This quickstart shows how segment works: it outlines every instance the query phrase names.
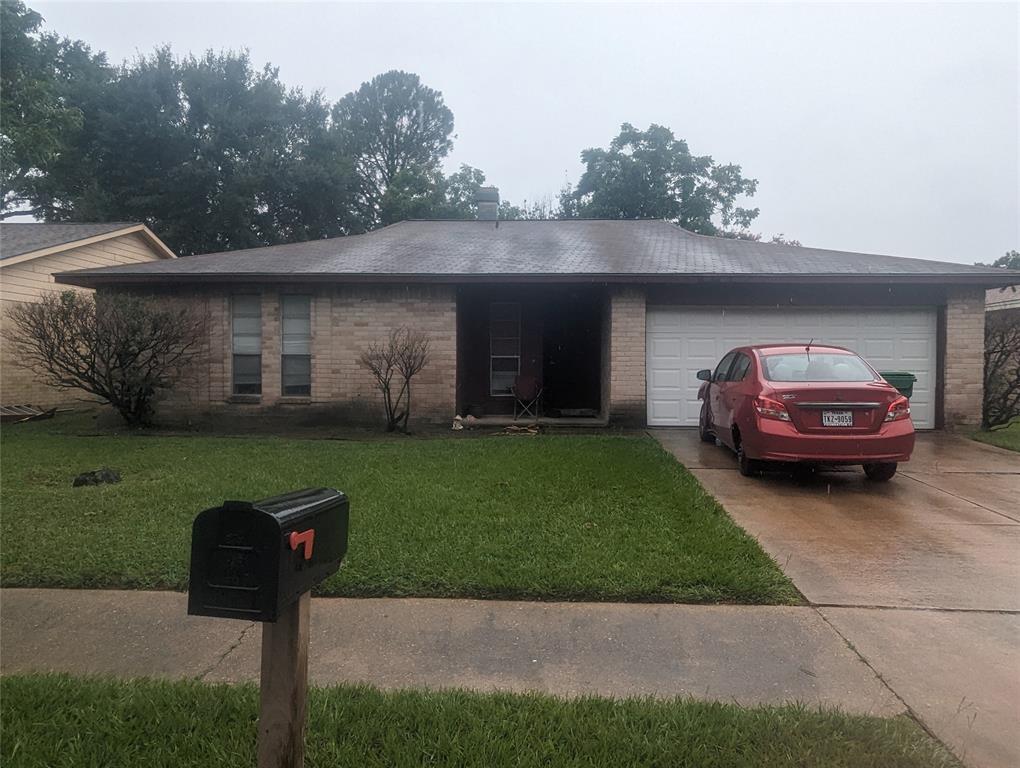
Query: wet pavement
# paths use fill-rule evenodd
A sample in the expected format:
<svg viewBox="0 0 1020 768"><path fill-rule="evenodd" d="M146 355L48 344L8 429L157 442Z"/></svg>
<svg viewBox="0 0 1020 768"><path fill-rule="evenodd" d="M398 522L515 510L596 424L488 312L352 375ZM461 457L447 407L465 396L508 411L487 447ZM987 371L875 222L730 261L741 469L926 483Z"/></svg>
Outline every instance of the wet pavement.
<svg viewBox="0 0 1020 768"><path fill-rule="evenodd" d="M421 687L545 692L563 696L685 696L751 705L797 702L883 716L903 714L905 707L819 613L809 607L723 606L524 602L428 599L317 599L312 599L309 676L314 684L366 683L383 688ZM1 589L2 673L50 671L130 677L189 678L221 683L258 680L262 626L248 622L186 616L186 595L164 592Z"/></svg>
<svg viewBox="0 0 1020 768"><path fill-rule="evenodd" d="M695 430L655 430L649 432L684 464L723 505L736 522L758 539L803 593L934 733L973 766L1020 766L1020 455L944 433L920 433L913 457L888 484L870 483L859 468L822 472L805 480L779 473L749 479L739 475L731 452L700 441Z"/></svg>

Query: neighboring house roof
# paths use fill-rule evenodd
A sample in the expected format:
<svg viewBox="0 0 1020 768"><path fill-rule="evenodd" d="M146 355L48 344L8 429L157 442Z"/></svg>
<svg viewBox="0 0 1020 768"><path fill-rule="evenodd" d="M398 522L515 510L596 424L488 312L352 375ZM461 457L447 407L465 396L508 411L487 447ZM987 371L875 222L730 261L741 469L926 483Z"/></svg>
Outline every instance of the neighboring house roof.
<svg viewBox="0 0 1020 768"><path fill-rule="evenodd" d="M162 258L173 259L177 256L153 233L144 224L128 222L110 222L106 223L0 223L0 266L35 258L92 243L137 232L142 235Z"/></svg>
<svg viewBox="0 0 1020 768"><path fill-rule="evenodd" d="M1017 284L1002 288L988 290L986 294L986 311L993 311L1009 309L1020 309L1020 275L1016 280Z"/></svg>
<svg viewBox="0 0 1020 768"><path fill-rule="evenodd" d="M555 220L545 221L407 221L361 235L182 258L174 261L127 265L57 274L57 281L87 286L122 283L220 282L397 281L465 282L476 281L566 281L584 279L611 282L670 282L713 279L782 281L833 279L874 282L967 282L986 286L1001 285L1011 280L1001 269L895 257L826 250L698 235L661 220Z"/></svg>

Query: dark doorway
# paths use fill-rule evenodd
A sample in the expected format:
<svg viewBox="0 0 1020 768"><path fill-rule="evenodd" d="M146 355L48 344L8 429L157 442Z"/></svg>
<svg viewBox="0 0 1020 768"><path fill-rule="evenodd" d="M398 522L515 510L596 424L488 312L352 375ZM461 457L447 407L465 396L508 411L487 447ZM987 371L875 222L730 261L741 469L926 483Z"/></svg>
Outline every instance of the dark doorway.
<svg viewBox="0 0 1020 768"><path fill-rule="evenodd" d="M590 416L598 415L600 403L601 337L601 302L591 295L591 291L577 289L567 291L544 307L543 330L543 357L544 407L547 415Z"/></svg>
<svg viewBox="0 0 1020 768"><path fill-rule="evenodd" d="M605 302L604 291L600 286L516 285L491 285L487 286L463 286L458 292L458 369L457 374L458 412L480 417L513 413L514 399L506 390L507 380L517 375L537 377L543 385L542 414L549 417L594 417L599 415L601 390L602 319Z"/></svg>

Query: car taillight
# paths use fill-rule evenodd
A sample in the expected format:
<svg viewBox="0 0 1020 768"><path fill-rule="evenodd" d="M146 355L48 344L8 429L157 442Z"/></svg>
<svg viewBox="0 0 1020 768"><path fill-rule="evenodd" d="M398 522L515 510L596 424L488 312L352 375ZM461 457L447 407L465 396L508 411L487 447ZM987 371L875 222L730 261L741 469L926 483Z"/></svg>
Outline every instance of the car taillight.
<svg viewBox="0 0 1020 768"><path fill-rule="evenodd" d="M790 415L783 403L764 397L757 397L754 401L754 407L758 414L765 418L775 419L788 422L791 421Z"/></svg>
<svg viewBox="0 0 1020 768"><path fill-rule="evenodd" d="M885 417L885 421L888 422L909 418L910 414L909 400L904 396L900 396L890 404L888 411Z"/></svg>

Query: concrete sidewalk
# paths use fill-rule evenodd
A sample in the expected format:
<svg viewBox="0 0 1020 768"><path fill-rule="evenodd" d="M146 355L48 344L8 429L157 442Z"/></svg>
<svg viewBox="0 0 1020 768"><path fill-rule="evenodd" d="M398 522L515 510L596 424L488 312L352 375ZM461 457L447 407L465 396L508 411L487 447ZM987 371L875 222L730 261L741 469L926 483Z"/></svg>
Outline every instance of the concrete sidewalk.
<svg viewBox="0 0 1020 768"><path fill-rule="evenodd" d="M313 599L310 675L315 684L358 682L383 687L458 687L480 690L541 691L559 695L687 696L748 704L800 701L809 705L837 706L854 713L893 715L906 711L904 705L814 609L801 607L712 606L510 602L424 599ZM38 671L233 681L257 680L261 626L239 621L186 617L186 595L163 592L8 589L0 591L0 667L4 674Z"/></svg>

